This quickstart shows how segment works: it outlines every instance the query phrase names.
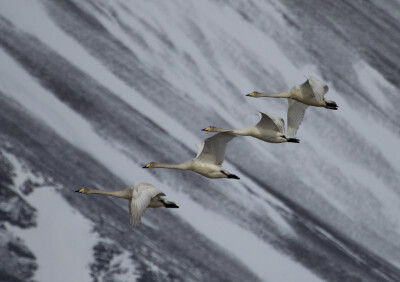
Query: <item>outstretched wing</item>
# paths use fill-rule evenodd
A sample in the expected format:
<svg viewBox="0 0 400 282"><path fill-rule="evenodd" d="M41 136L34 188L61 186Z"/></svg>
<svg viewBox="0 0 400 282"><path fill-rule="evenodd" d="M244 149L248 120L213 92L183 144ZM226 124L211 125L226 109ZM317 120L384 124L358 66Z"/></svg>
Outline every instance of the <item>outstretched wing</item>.
<svg viewBox="0 0 400 282"><path fill-rule="evenodd" d="M275 130L284 133L284 120L281 118L272 114L268 113L259 112L260 119L256 126L262 129L269 130Z"/></svg>
<svg viewBox="0 0 400 282"><path fill-rule="evenodd" d="M306 110L308 106L305 104L296 101L291 99L288 99L289 106L287 116L288 127L287 132L289 136L294 137L304 117L305 111Z"/></svg>
<svg viewBox="0 0 400 282"><path fill-rule="evenodd" d="M308 76L306 76L308 82L310 86L314 93L315 99L320 102L322 102L325 94L328 92L329 88L326 84L314 77Z"/></svg>
<svg viewBox="0 0 400 282"><path fill-rule="evenodd" d="M202 143L197 145L199 151L196 159L202 162L221 166L224 160L227 143L233 139L236 135L232 133L227 133L218 133L208 138Z"/></svg>
<svg viewBox="0 0 400 282"><path fill-rule="evenodd" d="M203 143L196 144L196 147L198 151L196 157L194 158L198 158L202 152L203 148L204 148L205 142L201 142Z"/></svg>
<svg viewBox="0 0 400 282"><path fill-rule="evenodd" d="M150 202L153 197L160 196L165 196L165 194L151 184L143 182L135 182L132 188L132 198L130 201L129 205L130 221L132 225L137 226L140 222L142 216Z"/></svg>

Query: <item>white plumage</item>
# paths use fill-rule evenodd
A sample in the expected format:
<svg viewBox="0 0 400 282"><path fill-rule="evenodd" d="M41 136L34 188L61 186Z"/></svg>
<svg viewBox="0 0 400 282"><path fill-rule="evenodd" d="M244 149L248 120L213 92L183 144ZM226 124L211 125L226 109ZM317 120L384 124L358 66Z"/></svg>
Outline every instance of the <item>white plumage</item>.
<svg viewBox="0 0 400 282"><path fill-rule="evenodd" d="M184 170L190 170L209 178L231 178L238 179L240 178L221 168L225 155L227 144L229 142L236 136L235 134L228 132L226 133L220 133L216 134L211 137L207 138L204 142L196 145L198 151L197 156L193 159L183 163L179 164L164 164L152 162L143 167L145 168L164 168Z"/></svg>
<svg viewBox="0 0 400 282"><path fill-rule="evenodd" d="M198 153L195 159L203 163L216 165L221 166L224 160L227 144L236 136L231 133L218 133L209 138L205 139L205 141L201 143L196 145L198 149Z"/></svg>
<svg viewBox="0 0 400 282"><path fill-rule="evenodd" d="M287 131L289 136L295 136L300 125L303 119L305 114L305 110L309 107L305 104L296 101L291 99L288 99L288 111L287 115L288 125Z"/></svg>
<svg viewBox="0 0 400 282"><path fill-rule="evenodd" d="M307 106L324 107L328 109L337 110L338 108L336 102L325 99L325 95L329 89L326 84L314 77L306 76L307 80L303 84L296 86L285 92L274 94L261 93L256 91L249 94L247 96L258 98L260 97L287 98L289 99L289 105L287 117L288 127L288 133L291 137L295 135L304 117Z"/></svg>
<svg viewBox="0 0 400 282"><path fill-rule="evenodd" d="M290 142L299 143L299 140L286 135L284 131L284 123L283 119L272 114L261 112L257 114L261 117L260 118L259 122L255 125L242 129L224 129L213 126L210 126L202 130L205 130L203 131L233 133L239 135L246 136L250 136L261 140L267 142L273 143L277 143Z"/></svg>
<svg viewBox="0 0 400 282"><path fill-rule="evenodd" d="M164 198L165 194L161 191L152 185L148 183L142 182L135 182L133 186L127 189L118 191L111 191L97 190L85 187L74 192L86 194L98 194L117 197L129 200L129 210L130 220L131 224L135 226L139 224L142 216L146 209L147 208L156 208L160 207L173 208L179 208L176 204Z"/></svg>
<svg viewBox="0 0 400 282"><path fill-rule="evenodd" d="M136 225L140 223L143 214L148 207L160 207L164 205L158 205L158 203L162 204L160 200L162 199L161 197L166 195L154 186L148 183L142 182L135 182L133 187L130 188L132 192L132 197L129 203L129 207L130 219L131 224Z"/></svg>

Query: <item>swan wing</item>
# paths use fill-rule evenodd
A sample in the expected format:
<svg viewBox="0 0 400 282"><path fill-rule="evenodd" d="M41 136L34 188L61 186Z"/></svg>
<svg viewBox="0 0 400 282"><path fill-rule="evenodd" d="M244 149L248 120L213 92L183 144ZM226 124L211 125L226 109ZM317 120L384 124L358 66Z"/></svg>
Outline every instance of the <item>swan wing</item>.
<svg viewBox="0 0 400 282"><path fill-rule="evenodd" d="M328 92L329 88L326 84L314 77L308 76L306 76L308 82L310 86L313 91L315 98L317 101L322 102L326 93Z"/></svg>
<svg viewBox="0 0 400 282"><path fill-rule="evenodd" d="M289 106L287 116L288 127L287 131L289 135L293 137L296 133L304 117L305 111L306 110L308 106L305 104L296 101L291 99L288 99Z"/></svg>
<svg viewBox="0 0 400 282"><path fill-rule="evenodd" d="M139 224L142 216L150 202L153 197L160 196L165 196L165 194L151 184L143 182L135 182L135 183L132 189L132 198L130 201L129 206L130 220L131 224L135 226Z"/></svg>
<svg viewBox="0 0 400 282"><path fill-rule="evenodd" d="M195 158L198 158L202 152L203 148L204 148L205 142L201 142L203 143L196 144L196 145L198 152Z"/></svg>
<svg viewBox="0 0 400 282"><path fill-rule="evenodd" d="M266 129L271 130L275 130L284 133L284 120L281 118L272 114L268 113L259 112L258 115L260 116L260 120L259 121L256 125L256 127L266 130Z"/></svg>
<svg viewBox="0 0 400 282"><path fill-rule="evenodd" d="M225 155L227 144L229 142L236 136L236 134L223 132L224 133L218 133L208 138L202 143L197 145L199 152L196 159L202 162L212 164L218 165L222 165Z"/></svg>

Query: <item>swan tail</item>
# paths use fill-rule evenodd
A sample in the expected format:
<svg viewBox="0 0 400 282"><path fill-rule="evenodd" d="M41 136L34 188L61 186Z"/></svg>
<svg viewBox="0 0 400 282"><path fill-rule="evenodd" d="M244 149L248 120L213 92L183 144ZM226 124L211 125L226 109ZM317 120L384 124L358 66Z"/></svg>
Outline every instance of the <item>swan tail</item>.
<svg viewBox="0 0 400 282"><path fill-rule="evenodd" d="M161 199L161 201L164 205L164 207L169 208L179 208L179 207L176 203L169 201L165 199Z"/></svg>

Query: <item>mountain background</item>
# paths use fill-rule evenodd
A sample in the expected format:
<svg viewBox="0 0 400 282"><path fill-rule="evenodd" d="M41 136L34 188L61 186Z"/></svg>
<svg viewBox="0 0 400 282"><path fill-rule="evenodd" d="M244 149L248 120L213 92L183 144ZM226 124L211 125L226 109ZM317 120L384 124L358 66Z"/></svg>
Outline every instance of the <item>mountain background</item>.
<svg viewBox="0 0 400 282"><path fill-rule="evenodd" d="M400 77L400 1L322 1L312 0L290 1L167 1L47 0L35 1L7 0L0 3L0 281L400 281L400 156L398 146L400 139ZM241 178L212 180L190 172L167 170L145 170L140 167L151 161L180 163L196 156L195 145L211 135L200 130L209 125L230 128L241 128L257 123L257 111L271 112L286 119L287 101L280 99L252 99L244 95L254 90L274 93L284 91L305 81L304 75L315 76L330 85L327 98L338 102L339 111L309 107L297 135L301 144L268 144L252 138L238 137L229 143L224 167ZM79 195L73 191L82 187L117 190L131 186L135 180L153 184L179 205L180 209L148 209L139 228L130 227L127 201L115 198Z"/></svg>

